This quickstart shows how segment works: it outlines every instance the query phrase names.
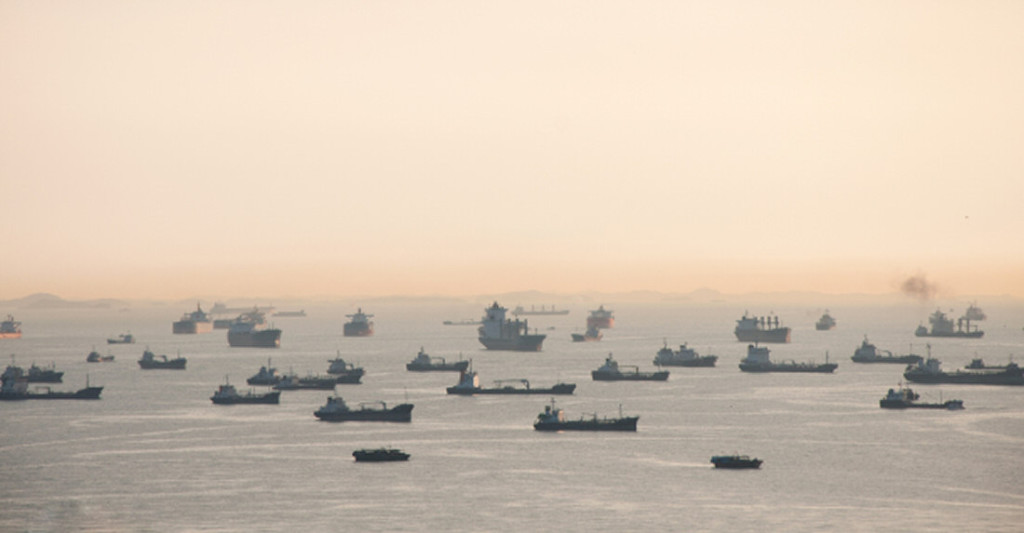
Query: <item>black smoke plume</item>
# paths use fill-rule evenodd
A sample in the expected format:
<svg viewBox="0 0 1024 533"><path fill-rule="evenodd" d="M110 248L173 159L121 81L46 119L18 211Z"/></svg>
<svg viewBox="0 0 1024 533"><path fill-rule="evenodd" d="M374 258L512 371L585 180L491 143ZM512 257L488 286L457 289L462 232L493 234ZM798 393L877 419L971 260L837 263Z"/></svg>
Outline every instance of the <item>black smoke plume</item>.
<svg viewBox="0 0 1024 533"><path fill-rule="evenodd" d="M927 302L937 295L939 289L937 285L929 281L922 273L908 278L902 282L900 289L903 294L914 298L922 302Z"/></svg>

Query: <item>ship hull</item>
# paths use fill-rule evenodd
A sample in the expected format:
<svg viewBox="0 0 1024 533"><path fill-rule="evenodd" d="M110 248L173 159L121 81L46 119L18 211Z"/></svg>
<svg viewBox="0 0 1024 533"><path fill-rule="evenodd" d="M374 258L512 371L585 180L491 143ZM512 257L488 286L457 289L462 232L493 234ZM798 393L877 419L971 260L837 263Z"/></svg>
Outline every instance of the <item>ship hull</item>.
<svg viewBox="0 0 1024 533"><path fill-rule="evenodd" d="M21 332L6 332L4 333L0 333L0 339L15 339L23 337Z"/></svg>
<svg viewBox="0 0 1024 533"><path fill-rule="evenodd" d="M372 327L365 324L359 324L345 323L343 327L343 335L347 337L361 337L372 336L374 332Z"/></svg>
<svg viewBox="0 0 1024 533"><path fill-rule="evenodd" d="M893 409L957 409L959 404L958 402L948 401L941 403L927 403L907 402L903 400L890 400L882 399L880 402L880 408Z"/></svg>
<svg viewBox="0 0 1024 533"><path fill-rule="evenodd" d="M0 400L7 401L34 400L99 400L103 387L87 387L74 392L58 392L36 393L29 392L23 393L0 393Z"/></svg>
<svg viewBox="0 0 1024 533"><path fill-rule="evenodd" d="M522 335L514 338L491 338L479 337L479 341L489 350L504 351L541 351L543 342L547 335Z"/></svg>
<svg viewBox="0 0 1024 533"><path fill-rule="evenodd" d="M253 404L279 404L280 390L260 395L242 395L231 397L211 397L211 401L215 404L220 405Z"/></svg>
<svg viewBox="0 0 1024 533"><path fill-rule="evenodd" d="M323 421L335 422L348 421L368 421L391 422L411 422L411 413L413 409L413 404L402 404L390 409L382 410L361 409L332 413L327 413L320 411L314 413L317 418Z"/></svg>
<svg viewBox="0 0 1024 533"><path fill-rule="evenodd" d="M587 322L587 328L605 329L609 329L613 328L614 324L614 318L602 318L588 317Z"/></svg>
<svg viewBox="0 0 1024 533"><path fill-rule="evenodd" d="M627 417L619 419L589 420L582 420L555 422L535 422L534 429L538 431L630 431L635 432L637 427L638 417Z"/></svg>
<svg viewBox="0 0 1024 533"><path fill-rule="evenodd" d="M493 388L467 388L455 386L446 389L448 394L463 395L490 394L511 395L545 394L564 395L569 395L573 394L576 387L576 384L558 384L550 388L515 388L511 387Z"/></svg>
<svg viewBox="0 0 1024 533"><path fill-rule="evenodd" d="M758 459L751 459L729 456L717 456L710 459L715 468L730 469L758 469L762 463L762 461Z"/></svg>
<svg viewBox="0 0 1024 533"><path fill-rule="evenodd" d="M600 341L602 337L600 336L589 336L584 334L580 334L572 333L571 336L573 342L593 342Z"/></svg>
<svg viewBox="0 0 1024 533"><path fill-rule="evenodd" d="M740 330L738 329L734 331L735 335L739 341L751 343L789 343L791 330L787 327L769 330Z"/></svg>
<svg viewBox="0 0 1024 533"><path fill-rule="evenodd" d="M655 360L654 363L657 366L695 367L714 367L717 360L717 356L701 356L695 359L679 360L664 360L666 361Z"/></svg>
<svg viewBox="0 0 1024 533"><path fill-rule="evenodd" d="M625 373L615 374L596 371L592 371L592 379L596 381L666 381L669 375L669 371L664 371L649 373Z"/></svg>
<svg viewBox="0 0 1024 533"><path fill-rule="evenodd" d="M792 365L784 364L760 364L740 363L739 367L743 372L766 373L771 372L794 373L832 373L839 365L830 363L819 365L802 365L796 364Z"/></svg>
<svg viewBox="0 0 1024 533"><path fill-rule="evenodd" d="M177 360L163 361L139 361L138 363L141 369L165 369L184 370L186 367L187 359L175 359Z"/></svg>
<svg viewBox="0 0 1024 533"><path fill-rule="evenodd" d="M178 321L173 323L172 328L173 334L197 334L211 332L213 328L212 322L199 322L188 320Z"/></svg>
<svg viewBox="0 0 1024 533"><path fill-rule="evenodd" d="M1012 372L971 373L967 372L947 373L927 373L908 371L904 373L904 378L912 382L930 384L970 384L993 385L1010 385L1017 386L1024 385L1024 376L1020 371Z"/></svg>
<svg viewBox="0 0 1024 533"><path fill-rule="evenodd" d="M410 458L410 454L393 450L386 451L380 450L357 450L352 454L356 462L385 462L406 461Z"/></svg>
<svg viewBox="0 0 1024 533"><path fill-rule="evenodd" d="M858 363L877 363L900 364L915 364L920 362L923 360L921 356L913 355L906 355L908 356L880 357L859 357L855 356L851 357L851 361Z"/></svg>
<svg viewBox="0 0 1024 533"><path fill-rule="evenodd" d="M953 338L982 338L985 332L979 331L964 332L962 331L946 333L937 333L916 331L914 336L921 337Z"/></svg>
<svg viewBox="0 0 1024 533"><path fill-rule="evenodd" d="M431 371L458 371L460 372L468 370L469 361L460 361L453 363L423 365L419 365L412 363L407 363L406 367L408 371L426 372Z"/></svg>
<svg viewBox="0 0 1024 533"><path fill-rule="evenodd" d="M231 347L259 347L276 348L280 347L281 329L267 329L253 332L228 332L228 342Z"/></svg>

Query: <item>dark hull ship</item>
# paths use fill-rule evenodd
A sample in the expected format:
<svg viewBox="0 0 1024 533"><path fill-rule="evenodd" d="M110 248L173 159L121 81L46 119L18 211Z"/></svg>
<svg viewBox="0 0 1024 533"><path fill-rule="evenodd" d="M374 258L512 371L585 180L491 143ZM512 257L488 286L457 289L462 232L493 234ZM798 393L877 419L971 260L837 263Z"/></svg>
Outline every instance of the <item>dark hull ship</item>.
<svg viewBox="0 0 1024 533"><path fill-rule="evenodd" d="M390 408L383 402L364 403L353 409L349 408L341 397L329 397L325 406L317 410L314 414L319 420L332 422L347 421L372 421L395 422L411 422L411 415L414 405L406 403Z"/></svg>
<svg viewBox="0 0 1024 533"><path fill-rule="evenodd" d="M544 412L540 413L534 424L534 429L538 431L626 431L635 432L637 428L638 416L629 417L620 415L616 418L598 418L596 414L589 418L583 418L572 420L567 419L561 409L554 407L554 401L551 405L545 406Z"/></svg>

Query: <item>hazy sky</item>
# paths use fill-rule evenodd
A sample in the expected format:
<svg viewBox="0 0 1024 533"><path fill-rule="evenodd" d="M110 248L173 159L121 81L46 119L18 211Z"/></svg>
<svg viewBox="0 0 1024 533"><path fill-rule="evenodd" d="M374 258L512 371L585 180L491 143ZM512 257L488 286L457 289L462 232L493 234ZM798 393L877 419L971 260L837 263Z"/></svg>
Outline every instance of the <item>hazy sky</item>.
<svg viewBox="0 0 1024 533"><path fill-rule="evenodd" d="M953 294L1024 294L1024 1L566 1L518 2L0 1L0 219L3 223L1 300L44 290L68 297L187 297L199 294L270 296L487 293L531 289L565 292L651 290L892 292L905 277L921 273Z"/></svg>

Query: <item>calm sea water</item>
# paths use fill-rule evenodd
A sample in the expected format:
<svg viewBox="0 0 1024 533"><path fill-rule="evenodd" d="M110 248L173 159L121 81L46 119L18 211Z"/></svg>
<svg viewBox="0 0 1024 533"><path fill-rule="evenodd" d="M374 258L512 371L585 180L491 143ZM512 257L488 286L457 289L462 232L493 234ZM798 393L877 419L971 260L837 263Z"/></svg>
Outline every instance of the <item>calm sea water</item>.
<svg viewBox="0 0 1024 533"><path fill-rule="evenodd" d="M0 354L17 354L18 365L55 363L65 374L61 391L91 384L105 386L100 402L3 402L0 406L0 531L444 531L767 531L1022 531L1024 522L1024 387L915 386L924 399L963 398L964 412L879 410L878 399L901 379L901 365L857 365L848 360L865 335L881 349L925 354L924 342L911 333L932 309L917 307L832 307L839 327L826 333L813 330L821 309L795 307L774 309L793 330L791 345L771 345L773 359L838 361L836 374L745 374L736 368L746 345L733 339L732 328L744 309L733 305L613 305L616 314L617 324L597 343L570 343L570 332L582 331L589 305L573 305L568 316L531 317L530 323L548 334L542 353L485 352L477 342L475 327L442 325L443 320L480 317L484 305L378 305L363 309L376 314L376 336L344 339L340 326L357 305L307 307L308 318L274 318L283 333L281 349L229 348L224 330L193 336L171 335L171 325L187 308L104 310L11 310L23 322L24 338L0 341ZM320 423L312 414L329 395L323 391L284 392L279 406L214 406L208 398L226 377L239 386L270 358L281 371L322 373L338 353L368 370L362 385L339 385L338 391L349 403L378 400L415 403L412 424ZM571 417L586 413L640 415L636 434L541 434L531 428L547 397L450 397L443 390L457 379L456 373L406 373L404 366L422 346L434 356L471 358L483 381L521 377L540 387L562 380L577 383L576 395L556 399ZM931 351L950 370L983 356L990 365L1024 355L1024 309L983 306L990 316L981 340L932 339ZM652 358L665 341L720 356L717 368L672 370L667 383L597 383L588 376L611 351L619 362L653 370ZM398 447L413 455L408 463L355 464L352 450L383 445ZM186 371L141 371L136 362L147 344L158 354L187 356ZM758 471L715 471L710 456L735 451L764 459ZM139 339L136 345L106 346L105 339L130 329ZM116 356L114 364L86 364L85 357L93 347Z"/></svg>

